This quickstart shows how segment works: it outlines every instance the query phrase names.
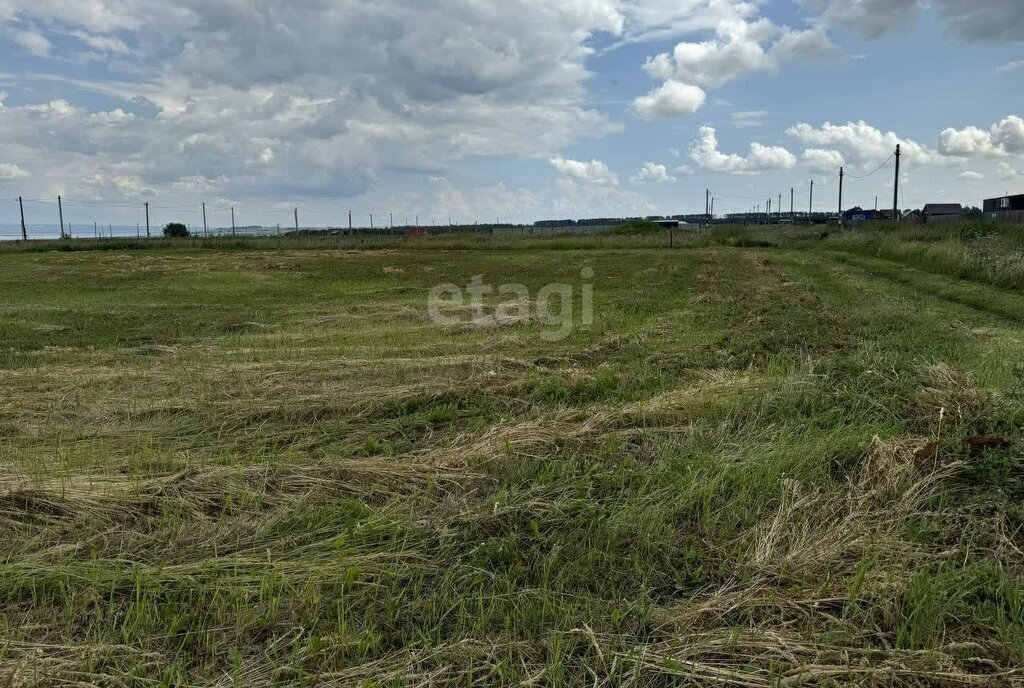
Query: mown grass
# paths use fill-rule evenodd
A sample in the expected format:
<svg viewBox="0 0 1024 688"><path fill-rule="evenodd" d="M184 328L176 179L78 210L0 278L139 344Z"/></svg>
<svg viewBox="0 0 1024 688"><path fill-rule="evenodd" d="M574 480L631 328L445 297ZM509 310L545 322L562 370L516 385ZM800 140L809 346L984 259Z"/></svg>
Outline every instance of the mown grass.
<svg viewBox="0 0 1024 688"><path fill-rule="evenodd" d="M525 239L529 246L476 237L356 247L332 245L165 247L146 251L16 252L0 256L0 676L11 685L593 686L996 685L1019 682L1024 655L1022 431L1024 424L1024 303L998 274L965 280L940 263L917 264L914 253L877 252L885 238L791 230L780 236L733 229L683 242L684 250L627 247L634 237ZM595 323L556 343L542 339L543 324L446 328L427 318L427 292L439 283L503 282L580 284L584 267L594 270Z"/></svg>

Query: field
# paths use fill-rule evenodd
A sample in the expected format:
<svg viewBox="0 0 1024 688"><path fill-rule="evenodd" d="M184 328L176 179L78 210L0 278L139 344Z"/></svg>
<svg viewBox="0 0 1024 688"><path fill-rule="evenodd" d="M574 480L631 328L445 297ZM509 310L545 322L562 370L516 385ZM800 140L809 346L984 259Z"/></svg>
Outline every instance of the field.
<svg viewBox="0 0 1024 688"><path fill-rule="evenodd" d="M0 255L0 685L208 686L799 686L997 686L1024 683L1024 262L1022 237L1007 230L963 228L944 234L721 230L703 238L629 237L243 242L90 245L91 251L28 250L10 244ZM556 342L544 321L440 323L429 317L427 293L438 284L469 285L476 275L493 284L522 283L531 309L549 282L569 284L577 309L593 288L593 324L580 320Z"/></svg>

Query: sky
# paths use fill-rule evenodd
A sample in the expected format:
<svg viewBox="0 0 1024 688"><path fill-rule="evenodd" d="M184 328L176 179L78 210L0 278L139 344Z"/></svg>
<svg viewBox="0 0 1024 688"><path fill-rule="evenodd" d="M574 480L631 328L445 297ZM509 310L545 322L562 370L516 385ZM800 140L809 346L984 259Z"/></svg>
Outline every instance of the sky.
<svg viewBox="0 0 1024 688"><path fill-rule="evenodd" d="M16 225L18 196L22 196L29 225L57 224L56 196L61 195L67 223L131 226L144 220L143 204L149 202L153 226L174 220L201 226L201 204L206 202L210 226L227 226L234 206L238 224L291 225L297 207L303 226L346 226L350 210L356 225L397 223L533 222L537 219L640 216L703 212L706 188L716 197L716 213L743 212L781 195L806 210L810 181L815 180L815 210L838 209L837 168L845 166L844 207L892 207L895 176L892 155L902 145L901 208L943 201L979 205L984 198L1024 192L1024 15L1019 0L290 0L0 0L0 233Z"/></svg>

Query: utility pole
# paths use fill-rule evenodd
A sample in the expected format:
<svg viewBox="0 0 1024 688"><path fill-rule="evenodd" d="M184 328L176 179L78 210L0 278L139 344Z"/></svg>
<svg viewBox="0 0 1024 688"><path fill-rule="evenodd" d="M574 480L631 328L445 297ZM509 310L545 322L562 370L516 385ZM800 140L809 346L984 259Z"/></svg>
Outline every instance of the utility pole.
<svg viewBox="0 0 1024 688"><path fill-rule="evenodd" d="M791 186L791 208L790 217L791 223L795 223L795 188Z"/></svg>
<svg viewBox="0 0 1024 688"><path fill-rule="evenodd" d="M353 229L352 212L353 211L349 210L348 215L348 222L350 233L351 233Z"/></svg>
<svg viewBox="0 0 1024 688"><path fill-rule="evenodd" d="M393 213L390 213L389 216L390 219L389 224L391 229L395 228L394 227Z"/></svg>
<svg viewBox="0 0 1024 688"><path fill-rule="evenodd" d="M151 238L150 226L149 207L149 202L145 202L145 217L147 233L147 239Z"/></svg>
<svg viewBox="0 0 1024 688"><path fill-rule="evenodd" d="M21 222L21 226L22 240L27 242L27 232L24 213L23 200L19 195L19 203Z"/></svg>
<svg viewBox="0 0 1024 688"><path fill-rule="evenodd" d="M782 195L781 192L778 196L778 204L776 208L776 212L778 216L780 223L782 218Z"/></svg>
<svg viewBox="0 0 1024 688"><path fill-rule="evenodd" d="M715 200L712 196L710 210L710 220L709 224L713 223L715 216Z"/></svg>
<svg viewBox="0 0 1024 688"><path fill-rule="evenodd" d="M845 167L841 167L839 177L839 208L838 212L839 220L839 224L842 225L843 201L844 168Z"/></svg>
<svg viewBox="0 0 1024 688"><path fill-rule="evenodd" d="M209 234L206 211L206 205L204 201L202 204L202 210L204 230L204 233L208 238Z"/></svg>
<svg viewBox="0 0 1024 688"><path fill-rule="evenodd" d="M370 227L371 231L374 229L373 216L372 212L370 215Z"/></svg>
<svg viewBox="0 0 1024 688"><path fill-rule="evenodd" d="M94 220L94 239L100 238L99 237L98 230L98 226L96 222Z"/></svg>
<svg viewBox="0 0 1024 688"><path fill-rule="evenodd" d="M137 239L139 239L141 238L141 234L140 225L137 221Z"/></svg>
<svg viewBox="0 0 1024 688"><path fill-rule="evenodd" d="M771 224L771 198L768 198L766 205L766 224Z"/></svg>
<svg viewBox="0 0 1024 688"><path fill-rule="evenodd" d="M900 174L901 144L898 144L896 149L895 160L896 160L895 167L894 199L893 206L894 213L893 220L897 222L900 218L899 209L899 196Z"/></svg>
<svg viewBox="0 0 1024 688"><path fill-rule="evenodd" d="M60 224L60 238L63 240L65 237L65 228L62 207L62 200L61 196L58 196L58 201Z"/></svg>
<svg viewBox="0 0 1024 688"><path fill-rule="evenodd" d="M298 209L296 208L294 209L295 227L296 233L298 233L299 229Z"/></svg>
<svg viewBox="0 0 1024 688"><path fill-rule="evenodd" d="M232 237L236 236L235 212L235 209L232 205L231 209L232 227Z"/></svg>
<svg viewBox="0 0 1024 688"><path fill-rule="evenodd" d="M813 178L810 183L810 198L809 203L808 224L813 224L813 204L814 182Z"/></svg>

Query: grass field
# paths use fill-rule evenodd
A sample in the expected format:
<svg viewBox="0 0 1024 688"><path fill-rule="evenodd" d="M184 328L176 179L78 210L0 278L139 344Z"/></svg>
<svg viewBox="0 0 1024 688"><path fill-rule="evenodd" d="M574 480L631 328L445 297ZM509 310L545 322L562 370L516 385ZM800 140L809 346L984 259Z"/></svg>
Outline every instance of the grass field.
<svg viewBox="0 0 1024 688"><path fill-rule="evenodd" d="M1024 330L1024 261L1020 236L788 234L725 231L667 246L658 238L447 239L366 243L251 242L67 252L0 251L0 685L215 686L797 686L998 686L1024 682ZM542 324L441 326L428 317L427 293L439 283L520 282L534 294L551 281L580 287L584 269L593 269L594 323L547 342Z"/></svg>

